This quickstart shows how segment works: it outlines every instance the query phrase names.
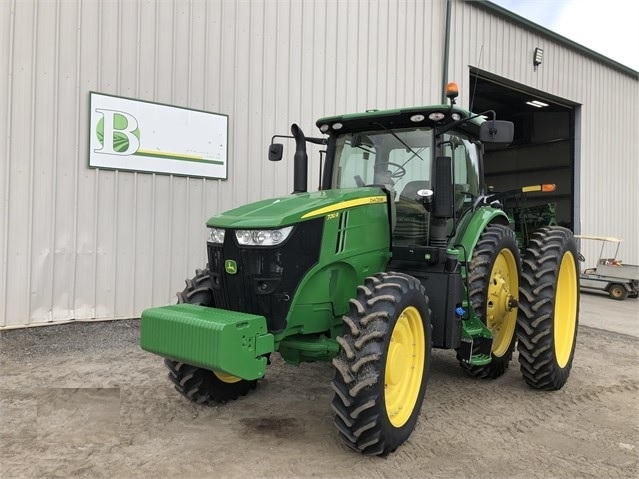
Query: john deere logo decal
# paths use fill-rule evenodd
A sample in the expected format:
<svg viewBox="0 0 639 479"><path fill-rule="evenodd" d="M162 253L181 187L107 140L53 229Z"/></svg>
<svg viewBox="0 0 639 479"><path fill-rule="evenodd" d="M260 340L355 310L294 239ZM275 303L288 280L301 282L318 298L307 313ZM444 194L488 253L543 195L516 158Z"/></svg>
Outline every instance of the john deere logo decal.
<svg viewBox="0 0 639 479"><path fill-rule="evenodd" d="M235 261L233 260L226 260L225 263L225 269L228 274L236 274L237 272L237 265Z"/></svg>

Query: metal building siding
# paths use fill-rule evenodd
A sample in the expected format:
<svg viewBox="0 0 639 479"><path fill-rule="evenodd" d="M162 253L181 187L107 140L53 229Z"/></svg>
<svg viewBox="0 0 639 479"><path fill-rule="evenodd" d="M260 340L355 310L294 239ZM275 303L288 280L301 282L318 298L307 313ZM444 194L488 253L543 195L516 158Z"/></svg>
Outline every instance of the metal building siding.
<svg viewBox="0 0 639 479"><path fill-rule="evenodd" d="M297 122L308 135L318 135L313 121L322 116L368 109L430 103L439 100L445 14L445 2L401 1L188 1L11 1L0 2L0 63L4 72L0 77L0 148L6 159L0 163L0 197L3 201L0 225L0 329L81 319L137 317L145 307L170 303L186 278L205 263L206 218L248 201L290 193L292 189L292 144L287 143L285 161L271 165L266 160L266 148L273 134L288 134L291 122ZM90 90L229 115L229 180L225 181L88 168L88 122ZM317 147L310 154L310 189L318 183Z"/></svg>
<svg viewBox="0 0 639 479"><path fill-rule="evenodd" d="M594 57L581 54L570 47L534 29L516 24L479 6L474 2L453 2L451 34L451 64L448 77L460 83L460 104L469 105L472 87L469 83L468 66L493 73L509 80L563 99L574 105L581 120L581 129L576 129L577 155L575 159L578 181L575 187L579 212L577 230L585 234L612 235L625 239L620 251L623 262L630 264L639 264L639 216L634 207L638 201L630 196L636 189L636 184L639 179L639 164L636 153L639 149L639 124L636 120L636 107L639 103L639 77L620 71ZM582 241L581 251L592 264L600 252L597 245ZM535 73L532 62L535 47L544 49L543 62Z"/></svg>

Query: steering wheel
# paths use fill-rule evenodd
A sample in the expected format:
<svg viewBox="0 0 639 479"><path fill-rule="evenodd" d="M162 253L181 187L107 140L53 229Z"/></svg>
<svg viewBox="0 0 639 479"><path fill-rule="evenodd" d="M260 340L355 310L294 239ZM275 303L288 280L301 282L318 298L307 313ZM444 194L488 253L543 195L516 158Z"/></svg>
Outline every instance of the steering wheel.
<svg viewBox="0 0 639 479"><path fill-rule="evenodd" d="M395 179L399 179L406 175L406 169L401 165L396 163L390 162L380 162L375 165L376 170L377 168L386 167L387 169L392 166L397 169L391 173L390 178Z"/></svg>

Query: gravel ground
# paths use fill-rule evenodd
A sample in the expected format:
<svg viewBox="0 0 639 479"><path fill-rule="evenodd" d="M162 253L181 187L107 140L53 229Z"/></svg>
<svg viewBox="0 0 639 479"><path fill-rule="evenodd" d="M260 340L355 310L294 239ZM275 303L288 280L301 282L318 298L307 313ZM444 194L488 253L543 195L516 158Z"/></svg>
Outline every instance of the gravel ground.
<svg viewBox="0 0 639 479"><path fill-rule="evenodd" d="M0 334L0 478L62 477L113 478L159 477L264 478L341 477L396 478L402 477L509 478L639 478L639 338L580 325L573 372L568 383L560 392L546 393L529 389L521 379L516 358L504 376L494 381L475 380L464 375L451 351L435 351L430 381L420 420L413 435L397 452L384 459L354 454L339 442L332 420L330 380L334 371L329 363L304 364L298 368L284 364L277 355L256 391L236 401L216 407L202 407L191 404L175 392L167 379L162 359L139 349L139 320L128 320L5 331Z"/></svg>

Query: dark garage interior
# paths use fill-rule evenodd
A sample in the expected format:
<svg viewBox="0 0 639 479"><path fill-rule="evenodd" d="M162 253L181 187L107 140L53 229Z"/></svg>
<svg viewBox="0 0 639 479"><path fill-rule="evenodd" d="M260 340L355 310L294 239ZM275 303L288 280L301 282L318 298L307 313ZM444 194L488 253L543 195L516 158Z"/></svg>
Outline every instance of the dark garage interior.
<svg viewBox="0 0 639 479"><path fill-rule="evenodd" d="M544 183L556 183L556 190L551 193L539 193L529 194L525 200L527 205L535 205L543 203L555 203L557 223L573 230L574 220L574 197L575 158L574 149L575 113L574 106L539 92L532 92L519 85L514 85L482 73L472 71L470 77L470 84L475 97L471 100L472 110L476 113L494 109L497 119L511 121L515 124L514 142L505 149L486 149L485 160L485 171L486 185L494 187L494 191L503 191L523 186Z"/></svg>

